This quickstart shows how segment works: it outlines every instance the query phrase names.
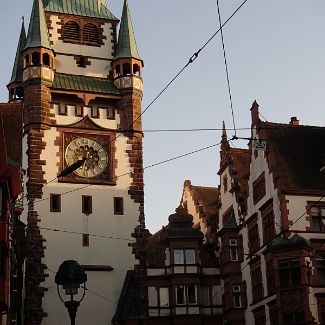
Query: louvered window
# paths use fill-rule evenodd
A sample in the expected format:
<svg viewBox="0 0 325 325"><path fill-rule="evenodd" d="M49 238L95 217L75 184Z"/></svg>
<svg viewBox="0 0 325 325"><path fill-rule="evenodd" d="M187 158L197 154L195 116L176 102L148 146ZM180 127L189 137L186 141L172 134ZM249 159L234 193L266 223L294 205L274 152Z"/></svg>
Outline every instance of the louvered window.
<svg viewBox="0 0 325 325"><path fill-rule="evenodd" d="M86 24L83 29L83 42L86 44L98 44L99 42L99 32L96 26L92 24Z"/></svg>
<svg viewBox="0 0 325 325"><path fill-rule="evenodd" d="M68 21L64 26L64 41L80 41L80 30L79 26L76 22L72 21Z"/></svg>

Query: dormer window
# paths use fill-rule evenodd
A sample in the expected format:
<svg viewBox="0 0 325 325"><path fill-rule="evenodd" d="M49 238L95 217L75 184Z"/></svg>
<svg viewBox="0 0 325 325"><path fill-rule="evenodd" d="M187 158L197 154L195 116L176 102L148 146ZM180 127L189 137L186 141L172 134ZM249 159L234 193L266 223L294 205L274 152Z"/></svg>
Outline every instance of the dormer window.
<svg viewBox="0 0 325 325"><path fill-rule="evenodd" d="M194 249L174 249L174 264L182 265L185 264L189 265L194 264L195 264L196 260L195 251Z"/></svg>
<svg viewBox="0 0 325 325"><path fill-rule="evenodd" d="M88 24L85 25L83 29L83 40L84 44L98 44L99 42L99 32L96 26L93 24L88 23Z"/></svg>
<svg viewBox="0 0 325 325"><path fill-rule="evenodd" d="M80 29L78 24L74 21L69 21L64 25L63 32L63 37L64 41L69 42L73 41L76 42L80 41Z"/></svg>

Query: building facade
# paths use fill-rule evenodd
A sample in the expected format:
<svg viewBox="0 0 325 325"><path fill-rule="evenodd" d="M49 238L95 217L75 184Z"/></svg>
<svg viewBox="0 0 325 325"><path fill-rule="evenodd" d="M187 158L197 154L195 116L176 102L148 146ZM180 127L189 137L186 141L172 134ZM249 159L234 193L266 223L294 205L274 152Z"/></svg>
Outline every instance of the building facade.
<svg viewBox="0 0 325 325"><path fill-rule="evenodd" d="M325 293L324 272L324 250L325 238L324 234L325 202L325 175L321 170L324 163L324 149L325 128L299 125L297 118L292 118L289 124L263 122L259 119L258 104L254 102L251 109L252 121L251 138L248 149L237 149L229 147L225 127L223 131L220 170L220 192L219 229L221 276L224 287L224 311L225 321L229 324L257 324L261 325L292 324L324 324L324 297Z"/></svg>
<svg viewBox="0 0 325 325"><path fill-rule="evenodd" d="M78 324L109 324L113 316L127 270L135 268L141 270L137 261L139 248L131 234L136 238L140 236L144 228L144 208L141 107L142 93L142 71L143 63L138 53L127 0L124 4L118 38L117 27L119 20L109 11L104 0L85 0L77 2L72 0L34 0L27 34L23 23L11 80L8 85L10 102L20 102L23 108L23 131L22 141L23 167L27 172L25 178L26 196L24 216L27 224L24 324L29 325L67 323L68 315L58 296L54 276L63 260L75 259L83 266L88 276L86 296L77 313ZM77 161L80 168L75 168Z"/></svg>
<svg viewBox="0 0 325 325"><path fill-rule="evenodd" d="M214 243L204 243L204 234L193 224L193 216L187 213L184 208L180 206L175 213L169 216L169 224L151 236L147 236L145 245L146 261L145 296L141 299L138 293L136 277L130 272L127 276L114 320L114 324L218 324L223 324L222 309L222 296L218 294L221 290L219 262Z"/></svg>
<svg viewBox="0 0 325 325"><path fill-rule="evenodd" d="M19 217L22 211L22 207L19 203L19 199L22 192L21 161L21 152L18 147L11 146L16 129L21 129L21 105L13 104L4 106L0 104L0 203L0 324L7 325L11 324L19 319L21 313L22 299L22 272L24 255L21 244L24 239L24 225L20 222Z"/></svg>

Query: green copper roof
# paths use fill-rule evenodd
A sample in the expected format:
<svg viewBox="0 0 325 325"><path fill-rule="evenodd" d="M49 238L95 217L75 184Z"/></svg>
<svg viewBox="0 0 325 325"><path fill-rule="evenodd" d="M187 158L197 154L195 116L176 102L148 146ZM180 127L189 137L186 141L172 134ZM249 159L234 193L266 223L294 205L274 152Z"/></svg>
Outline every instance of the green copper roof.
<svg viewBox="0 0 325 325"><path fill-rule="evenodd" d="M99 78L68 74L60 73L55 73L54 82L51 88L68 90L86 92L102 93L107 94L114 94L118 95L119 91L118 90L113 83L113 81L105 78Z"/></svg>
<svg viewBox="0 0 325 325"><path fill-rule="evenodd" d="M48 4L45 9L47 11L82 16L113 20L118 20L108 9L105 4L107 2L104 0L47 0Z"/></svg>
<svg viewBox="0 0 325 325"><path fill-rule="evenodd" d="M26 41L26 34L24 25L24 21L22 24L18 45L17 48L16 55L12 72L11 80L10 80L9 84L16 82L22 82L23 64L23 59L22 52L25 47Z"/></svg>
<svg viewBox="0 0 325 325"><path fill-rule="evenodd" d="M116 48L115 59L122 58L135 58L141 60L138 53L134 32L131 17L128 6L127 0L125 0L123 10L121 21L117 46Z"/></svg>
<svg viewBox="0 0 325 325"><path fill-rule="evenodd" d="M280 237L275 238L271 243L267 245L267 249L269 250L273 250L287 248L291 248L308 247L312 247L312 245L310 241L296 234L290 238L286 240Z"/></svg>
<svg viewBox="0 0 325 325"><path fill-rule="evenodd" d="M49 37L46 22L42 0L34 0L30 21L25 49L30 48L41 47L51 49Z"/></svg>

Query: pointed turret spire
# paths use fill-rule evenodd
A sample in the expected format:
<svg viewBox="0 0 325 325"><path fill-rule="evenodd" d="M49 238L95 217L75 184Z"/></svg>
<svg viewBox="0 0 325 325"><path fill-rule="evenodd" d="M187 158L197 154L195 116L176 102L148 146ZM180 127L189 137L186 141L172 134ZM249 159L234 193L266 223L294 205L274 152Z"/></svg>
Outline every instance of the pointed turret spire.
<svg viewBox="0 0 325 325"><path fill-rule="evenodd" d="M40 48L40 47L44 48L51 49L50 41L47 28L44 10L43 4L43 0L34 0L30 21L25 49L30 48Z"/></svg>
<svg viewBox="0 0 325 325"><path fill-rule="evenodd" d="M230 147L227 135L225 123L223 120L222 134L221 141L220 161L220 170L222 170L228 164L230 156L230 150L229 152Z"/></svg>
<svg viewBox="0 0 325 325"><path fill-rule="evenodd" d="M117 46L116 48L115 59L126 58L133 58L141 60L138 53L134 32L131 17L128 6L127 0L125 0L123 10L119 34Z"/></svg>
<svg viewBox="0 0 325 325"><path fill-rule="evenodd" d="M228 139L226 129L225 123L223 120L222 134L222 138L221 143L227 143L229 146L228 142Z"/></svg>
<svg viewBox="0 0 325 325"><path fill-rule="evenodd" d="M9 84L16 82L17 83L22 82L23 66L23 59L22 52L25 47L26 41L26 34L24 24L24 17L22 17L22 25L18 44L16 52L16 55L12 72L11 80L10 80Z"/></svg>

